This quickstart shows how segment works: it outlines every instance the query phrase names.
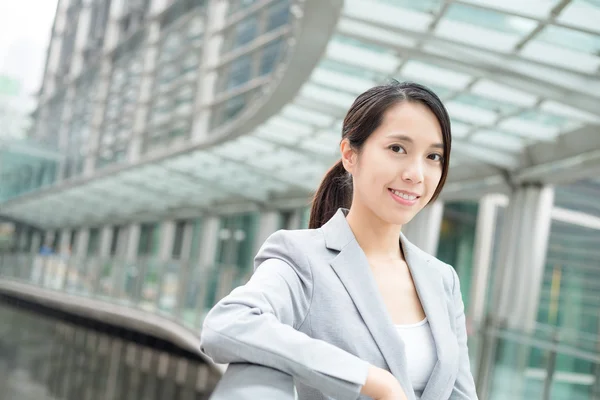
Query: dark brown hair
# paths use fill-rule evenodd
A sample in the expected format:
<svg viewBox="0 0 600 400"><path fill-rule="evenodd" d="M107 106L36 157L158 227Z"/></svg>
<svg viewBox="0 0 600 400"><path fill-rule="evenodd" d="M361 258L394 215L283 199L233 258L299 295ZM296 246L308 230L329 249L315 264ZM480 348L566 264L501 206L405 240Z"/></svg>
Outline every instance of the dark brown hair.
<svg viewBox="0 0 600 400"><path fill-rule="evenodd" d="M373 87L357 97L347 113L343 123L342 132L342 140L347 138L352 148L359 152L370 135L380 126L385 112L391 107L404 101L420 103L428 107L436 117L441 127L444 147L444 160L442 166L442 176L430 202L434 201L439 195L447 178L451 145L451 132L450 121L447 111L438 96L430 89L418 83L393 81L389 84ZM340 159L326 174L314 196L310 215L309 228L314 229L321 227L336 213L339 208L350 208L352 197L352 179L350 175L345 169Z"/></svg>

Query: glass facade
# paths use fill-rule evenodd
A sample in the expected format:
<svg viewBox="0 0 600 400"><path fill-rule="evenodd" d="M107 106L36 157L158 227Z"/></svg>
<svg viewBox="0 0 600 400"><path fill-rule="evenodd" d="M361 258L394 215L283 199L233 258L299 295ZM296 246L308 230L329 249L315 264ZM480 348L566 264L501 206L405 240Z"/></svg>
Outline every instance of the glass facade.
<svg viewBox="0 0 600 400"><path fill-rule="evenodd" d="M60 156L55 152L41 147L28 141L19 141L17 142L7 142L0 150L0 202L9 200L13 198L38 189L51 185L56 181Z"/></svg>
<svg viewBox="0 0 600 400"><path fill-rule="evenodd" d="M211 271L207 289L207 297L206 304L213 304L219 299L225 296L230 288L246 281L253 270L253 265L255 238L258 231L259 215L255 213L221 216L215 262L214 266L207 266Z"/></svg>
<svg viewBox="0 0 600 400"><path fill-rule="evenodd" d="M202 236L202 230L203 218L196 218L190 222L192 225L192 236L191 241L190 260L196 263L200 255L200 248L199 244Z"/></svg>
<svg viewBox="0 0 600 400"><path fill-rule="evenodd" d="M519 328L510 329L499 327L497 346L489 395L491 399L533 398L541 395L545 398L586 400L596 398L600 381L600 358L599 323L600 297L597 292L600 281L600 254L597 249L600 238L600 208L595 200L600 191L600 184L589 180L554 186L554 205L540 287L533 329ZM506 205L498 205L494 238L493 261L489 275L486 310L488 315L494 315L493 293L499 283L493 280L498 268L502 268L498 251L506 209ZM502 292L519 295L517 287L501 287ZM536 287L528 288L535 293ZM486 341L483 346L492 346Z"/></svg>
<svg viewBox="0 0 600 400"><path fill-rule="evenodd" d="M199 2L194 2L188 5L197 7L192 10L185 7L187 2L180 1L170 6L161 21L162 38L159 47L159 51L155 78L153 82L153 89L148 117L148 129L144 137L144 151L150 151L162 148L189 136L194 114L194 108L204 35L204 14L199 7Z"/></svg>
<svg viewBox="0 0 600 400"><path fill-rule="evenodd" d="M451 203L444 204L443 218L440 233L438 245L437 256L440 260L453 266L459 276L463 300L467 309L470 300L471 284L471 279L473 275L473 256L474 252L476 223L478 208L477 203L465 202Z"/></svg>
<svg viewBox="0 0 600 400"><path fill-rule="evenodd" d="M140 234L139 241L138 250L137 254L141 256L156 256L158 253L160 245L159 241L160 239L160 228L158 223L143 223L140 227Z"/></svg>
<svg viewBox="0 0 600 400"><path fill-rule="evenodd" d="M45 147L51 149L59 149L59 140L62 123L63 112L65 108L65 90L63 89L54 94L52 98L48 100L44 107L39 113L35 125L35 132L36 142Z"/></svg>
<svg viewBox="0 0 600 400"><path fill-rule="evenodd" d="M138 101L144 63L144 50L142 45L144 41L144 32L138 32L127 41L120 45L114 52L114 66L112 71L104 118L98 145L98 152L96 160L96 167L101 168L112 163L125 161L130 140L133 132L134 118Z"/></svg>
<svg viewBox="0 0 600 400"><path fill-rule="evenodd" d="M290 12L291 0L276 0L265 6L257 9L249 7L255 2L230 2L230 12L227 22L227 27L224 34L225 38L222 48L222 57L226 60L220 67L216 90L218 94L218 100L213 112L211 126L215 127L236 117L252 100L255 96L260 95L260 88L268 82L262 78L271 74L282 56L286 38L289 34Z"/></svg>
<svg viewBox="0 0 600 400"><path fill-rule="evenodd" d="M86 64L96 60L100 56L105 39L106 31L112 0L94 0L91 6L92 8L88 36L88 43L84 52L84 60Z"/></svg>
<svg viewBox="0 0 600 400"><path fill-rule="evenodd" d="M83 0L73 0L69 2L66 14L66 20L71 23L65 24L65 31L63 35L63 39L61 49L61 57L58 69L58 74L64 77L68 77L70 74L71 61L75 50L75 45L79 21L78 17L81 11L83 4Z"/></svg>
<svg viewBox="0 0 600 400"><path fill-rule="evenodd" d="M89 154L88 149L91 139L90 134L94 109L98 100L98 73L96 69L92 69L80 78L76 86L71 121L68 127L66 155L64 171L64 179L82 174L84 169L85 158Z"/></svg>
<svg viewBox="0 0 600 400"><path fill-rule="evenodd" d="M252 270L252 262L254 255L255 237L258 230L259 219L259 215L254 213L221 217L221 225L219 233L219 241L216 259L216 265L233 266L237 268L242 274Z"/></svg>
<svg viewBox="0 0 600 400"><path fill-rule="evenodd" d="M101 232L100 228L91 228L89 231L88 245L86 255L90 257L97 256L99 252L100 246Z"/></svg>

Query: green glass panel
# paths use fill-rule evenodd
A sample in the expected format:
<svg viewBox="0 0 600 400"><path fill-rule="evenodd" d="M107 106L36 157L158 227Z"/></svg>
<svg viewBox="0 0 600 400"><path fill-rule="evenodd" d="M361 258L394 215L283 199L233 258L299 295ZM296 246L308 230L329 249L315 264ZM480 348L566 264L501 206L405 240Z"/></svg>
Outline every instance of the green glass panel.
<svg viewBox="0 0 600 400"><path fill-rule="evenodd" d="M35 156L28 153L28 147L35 151L41 150L39 147L23 142L12 148L10 143L5 149L0 149L0 201L4 201L43 187L53 184L56 179L56 173L58 166L58 160L51 158Z"/></svg>
<svg viewBox="0 0 600 400"><path fill-rule="evenodd" d="M461 290L465 305L468 306L473 272L473 258L475 238L475 230L478 207L477 203L472 203L463 202L459 203L449 203L445 205L443 218L437 252L437 257L441 260L453 266L458 273L461 285Z"/></svg>
<svg viewBox="0 0 600 400"><path fill-rule="evenodd" d="M600 230L598 230L554 220L551 228L539 306L538 322L564 328L581 333L580 337L570 338L577 346L591 351L595 350L592 338L598 334L598 309L600 309L600 295L598 295L598 286L600 282L600 270L591 266L597 266L600 262L600 252L597 245L600 241ZM590 336L590 340L586 340L584 336Z"/></svg>
<svg viewBox="0 0 600 400"><path fill-rule="evenodd" d="M476 25L487 29L491 29L507 33L520 34L525 34L530 32L536 25L535 21L525 18L513 16L503 13L460 4L451 4L444 17L448 19L461 22L472 25Z"/></svg>
<svg viewBox="0 0 600 400"><path fill-rule="evenodd" d="M567 28L550 25L545 28L536 38L540 40L552 45L563 47L589 54L598 54L600 51L600 36L574 30Z"/></svg>
<svg viewBox="0 0 600 400"><path fill-rule="evenodd" d="M87 252L87 256L96 256L99 250L100 238L100 229L98 228L91 228L90 231L89 235Z"/></svg>

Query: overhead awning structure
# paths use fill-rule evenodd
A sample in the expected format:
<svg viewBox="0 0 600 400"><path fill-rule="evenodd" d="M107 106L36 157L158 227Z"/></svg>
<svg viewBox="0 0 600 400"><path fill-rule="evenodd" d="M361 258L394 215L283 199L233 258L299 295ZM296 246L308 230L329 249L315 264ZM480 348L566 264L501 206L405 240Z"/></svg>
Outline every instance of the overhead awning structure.
<svg viewBox="0 0 600 400"><path fill-rule="evenodd" d="M447 198L473 198L487 191L505 190L513 183L525 181L559 183L600 174L600 2L589 0L554 0L530 2L495 0L345 0L334 33L321 44L324 50L309 70L299 71L311 63L299 61L304 50L316 46L315 35L301 34L283 76L271 86L270 104L279 104L270 115L246 124L243 118L252 119L246 112L223 139L210 143L187 144L174 151L143 160L138 164L111 167L89 178L77 178L0 204L0 213L44 226L73 225L126 218L140 214L160 214L174 210L201 209L249 204L263 205L292 198L304 198L316 188L324 173L337 159L343 116L356 96L370 87L392 79L417 81L433 88L444 101L452 118L453 146L450 177L443 196ZM306 0L296 14L306 17L322 6L318 0ZM294 95L280 98L281 86L295 86Z"/></svg>

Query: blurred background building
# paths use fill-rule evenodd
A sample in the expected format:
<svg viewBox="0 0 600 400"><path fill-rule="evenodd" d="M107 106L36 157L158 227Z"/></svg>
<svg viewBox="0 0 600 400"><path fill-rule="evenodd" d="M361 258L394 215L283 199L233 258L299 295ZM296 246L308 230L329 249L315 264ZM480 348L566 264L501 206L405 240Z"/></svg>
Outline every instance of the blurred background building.
<svg viewBox="0 0 600 400"><path fill-rule="evenodd" d="M342 118L356 96L371 86L394 79L416 81L432 87L444 101L452 118L453 146L450 175L440 200L421 213L405 230L414 243L457 268L467 311L473 372L481 399L600 399L600 106L600 3L595 0L539 0L526 2L487 0L59 0L41 86L28 138L0 138L0 272L5 285L18 284L20 292L44 287L114 304L131 306L178 322L184 328L197 331L208 308L251 274L252 258L262 243L274 230L306 228L310 199L325 171L337 160ZM0 107L14 89L9 79L0 77ZM11 114L0 110L3 128Z"/></svg>

